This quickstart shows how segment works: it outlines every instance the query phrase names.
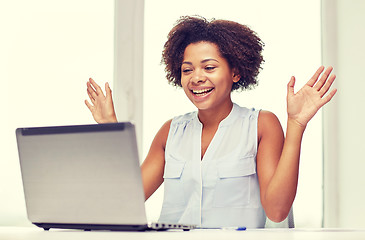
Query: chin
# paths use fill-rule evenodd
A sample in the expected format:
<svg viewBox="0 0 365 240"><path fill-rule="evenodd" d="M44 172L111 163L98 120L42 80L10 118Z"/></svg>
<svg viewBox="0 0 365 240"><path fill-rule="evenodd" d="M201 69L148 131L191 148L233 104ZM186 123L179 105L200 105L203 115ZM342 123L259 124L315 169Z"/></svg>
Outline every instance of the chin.
<svg viewBox="0 0 365 240"><path fill-rule="evenodd" d="M208 110L214 108L213 106L212 108L212 105L208 103L193 103L198 110Z"/></svg>

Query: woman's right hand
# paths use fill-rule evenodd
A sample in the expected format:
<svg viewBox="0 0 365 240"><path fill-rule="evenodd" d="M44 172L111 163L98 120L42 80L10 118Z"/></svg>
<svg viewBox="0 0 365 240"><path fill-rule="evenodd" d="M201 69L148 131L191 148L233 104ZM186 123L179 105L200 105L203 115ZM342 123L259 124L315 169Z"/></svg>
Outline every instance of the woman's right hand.
<svg viewBox="0 0 365 240"><path fill-rule="evenodd" d="M88 100L85 100L85 104L89 109L94 119L98 123L108 123L117 122L117 120L114 108L112 97L111 90L108 83L105 84L105 90L106 94L105 96L100 86L90 77L87 83L87 92L91 102L90 104Z"/></svg>

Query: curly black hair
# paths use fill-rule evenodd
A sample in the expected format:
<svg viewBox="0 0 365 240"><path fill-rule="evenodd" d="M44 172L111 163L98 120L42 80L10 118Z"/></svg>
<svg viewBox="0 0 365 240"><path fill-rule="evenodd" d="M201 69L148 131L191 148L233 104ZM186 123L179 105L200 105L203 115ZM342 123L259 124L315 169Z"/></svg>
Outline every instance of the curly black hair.
<svg viewBox="0 0 365 240"><path fill-rule="evenodd" d="M264 61L261 53L263 49L264 44L254 31L245 25L240 24L236 22L225 20L217 20L213 19L209 21L203 17L199 16L183 16L177 22L168 35L168 39L164 46L161 63L165 64L166 77L170 84L181 87L181 67L184 55L185 48L190 44L204 41L213 43L217 45L221 54L227 61L231 69L234 69L241 78L238 82L233 83L232 90L241 90L250 89L257 85L257 76L262 67L260 66Z"/></svg>

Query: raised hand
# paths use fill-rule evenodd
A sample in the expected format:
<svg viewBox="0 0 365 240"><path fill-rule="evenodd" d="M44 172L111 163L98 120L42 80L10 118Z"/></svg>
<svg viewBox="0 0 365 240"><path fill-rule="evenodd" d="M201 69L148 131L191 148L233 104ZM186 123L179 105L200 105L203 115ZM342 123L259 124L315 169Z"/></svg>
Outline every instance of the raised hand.
<svg viewBox="0 0 365 240"><path fill-rule="evenodd" d="M324 71L325 67L321 66L307 83L296 93L294 93L295 77L292 77L290 81L287 86L287 104L288 120L293 120L302 126L305 127L310 120L316 113L321 107L330 101L337 91L337 89L332 90L330 93L326 94L337 76L329 74L333 71L333 67L329 67ZM322 75L323 70L324 72Z"/></svg>
<svg viewBox="0 0 365 240"><path fill-rule="evenodd" d="M86 99L85 102L86 106L88 107L94 119L98 123L106 123L117 122L117 120L114 108L112 97L111 90L108 83L105 84L105 90L106 94L105 96L100 86L99 86L91 77L87 83L87 92L91 102L90 104Z"/></svg>

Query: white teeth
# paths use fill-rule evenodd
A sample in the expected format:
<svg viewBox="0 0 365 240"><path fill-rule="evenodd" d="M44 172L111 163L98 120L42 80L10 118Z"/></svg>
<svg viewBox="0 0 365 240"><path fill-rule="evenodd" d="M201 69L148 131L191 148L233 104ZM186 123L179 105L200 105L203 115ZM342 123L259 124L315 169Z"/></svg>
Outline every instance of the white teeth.
<svg viewBox="0 0 365 240"><path fill-rule="evenodd" d="M208 89L194 90L192 90L194 94L199 94L207 92L211 90L210 88Z"/></svg>

